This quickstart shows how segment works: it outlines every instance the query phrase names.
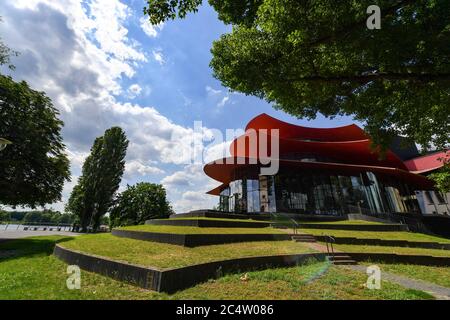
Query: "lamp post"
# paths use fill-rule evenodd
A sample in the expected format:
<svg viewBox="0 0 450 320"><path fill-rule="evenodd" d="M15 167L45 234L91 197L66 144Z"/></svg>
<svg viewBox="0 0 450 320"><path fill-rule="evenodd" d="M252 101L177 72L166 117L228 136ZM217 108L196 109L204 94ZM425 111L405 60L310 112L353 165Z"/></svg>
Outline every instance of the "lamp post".
<svg viewBox="0 0 450 320"><path fill-rule="evenodd" d="M1 151L7 147L7 145L12 144L12 142L6 139L2 138L0 138L0 151Z"/></svg>

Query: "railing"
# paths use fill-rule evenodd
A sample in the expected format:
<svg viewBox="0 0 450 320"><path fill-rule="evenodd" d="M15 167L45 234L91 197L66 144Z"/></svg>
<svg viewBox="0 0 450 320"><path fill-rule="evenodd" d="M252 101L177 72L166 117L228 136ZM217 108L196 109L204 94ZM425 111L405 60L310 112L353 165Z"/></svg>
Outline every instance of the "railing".
<svg viewBox="0 0 450 320"><path fill-rule="evenodd" d="M299 225L295 220L291 218L290 220L291 220L294 233L294 234L298 234Z"/></svg>
<svg viewBox="0 0 450 320"><path fill-rule="evenodd" d="M11 229L18 230L22 227L23 231L29 230L36 229L34 230L45 229L43 230L52 229L56 229L59 231L63 230L64 231L70 231L72 227L72 224L58 223L44 222L46 223L40 222L32 222L10 221L1 221L0 224L2 226L2 230L6 230Z"/></svg>
<svg viewBox="0 0 450 320"><path fill-rule="evenodd" d="M336 241L334 237L327 235L325 236L327 251L328 255L330 255L334 257L334 247L333 245Z"/></svg>
<svg viewBox="0 0 450 320"><path fill-rule="evenodd" d="M272 218L272 225L280 225L289 227L293 229L294 233L294 234L298 234L298 230L300 226L295 219L289 217L282 214L276 213L271 212L270 215Z"/></svg>

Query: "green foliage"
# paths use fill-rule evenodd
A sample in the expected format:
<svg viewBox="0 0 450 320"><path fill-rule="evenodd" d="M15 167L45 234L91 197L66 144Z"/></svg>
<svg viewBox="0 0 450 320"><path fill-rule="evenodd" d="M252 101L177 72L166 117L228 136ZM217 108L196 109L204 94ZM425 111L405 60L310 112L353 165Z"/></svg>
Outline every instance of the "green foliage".
<svg viewBox="0 0 450 320"><path fill-rule="evenodd" d="M84 193L82 187L79 180L79 184L75 185L65 206L65 212L71 214L73 214L79 216L83 209L84 201Z"/></svg>
<svg viewBox="0 0 450 320"><path fill-rule="evenodd" d="M0 221L8 222L25 223L36 223L71 224L75 221L76 217L70 214L61 214L60 212L50 209L46 209L39 211L9 211L11 212L4 211L0 211Z"/></svg>
<svg viewBox="0 0 450 320"><path fill-rule="evenodd" d="M259 97L273 104L277 108L297 117L314 118L319 113L329 117L340 115L351 115L365 124L365 128L376 144L386 147L394 135L402 135L428 149L433 145L441 150L449 145L450 119L450 45L450 2L446 0L360 0L314 0L310 1L278 0L244 1L210 0L224 22L233 24L232 32L224 35L213 44L211 65L215 77L232 90ZM381 7L381 30L369 30L366 25L369 16L366 12L368 6L376 4ZM146 11L152 21L160 21L168 17L165 11L155 7L153 11ZM182 1L162 1L174 6ZM189 1L193 7L198 1Z"/></svg>
<svg viewBox="0 0 450 320"><path fill-rule="evenodd" d="M11 217L9 213L10 212L5 211L0 209L0 224L3 221L11 221Z"/></svg>
<svg viewBox="0 0 450 320"><path fill-rule="evenodd" d="M115 206L111 209L110 218L111 227L144 224L145 220L156 218L166 218L173 212L166 198L166 191L162 185L150 183L142 182L132 186L127 186L127 189L120 194L117 198Z"/></svg>
<svg viewBox="0 0 450 320"><path fill-rule="evenodd" d="M11 49L1 41L1 37L0 39L0 65L8 65L8 68L12 70L14 70L15 66L13 64L12 65L10 60L11 56L17 56L18 54L19 53ZM0 18L0 22L2 22L1 16Z"/></svg>
<svg viewBox="0 0 450 320"><path fill-rule="evenodd" d="M164 21L168 19L174 19L177 17L184 18L188 12L195 12L198 10L198 6L202 3L202 0L147 0L148 6L144 8L144 13L150 16L150 20L153 24L157 24Z"/></svg>
<svg viewBox="0 0 450 320"><path fill-rule="evenodd" d="M128 145L128 141L122 129L118 127L113 127L105 131L104 135L96 139L91 149L91 153L86 159L83 165L82 174L72 192L66 207L66 211L76 214L79 217L82 228L85 232L89 226L96 231L101 223L101 219L111 207L114 195L118 188L124 171L126 150Z"/></svg>
<svg viewBox="0 0 450 320"><path fill-rule="evenodd" d="M443 159L444 165L436 172L429 175L429 178L434 181L437 189L443 193L447 193L450 192L450 157L445 158L447 159Z"/></svg>
<svg viewBox="0 0 450 320"><path fill-rule="evenodd" d="M65 153L65 147L62 141L61 130L63 123L58 117L59 113L53 106L51 100L43 93L31 89L26 82L14 82L11 77L0 75L0 137L8 139L13 143L1 152L0 161L0 203L11 206L26 205L33 207L40 206L60 200L64 182L70 180L69 167L69 161Z"/></svg>
<svg viewBox="0 0 450 320"><path fill-rule="evenodd" d="M148 15L151 23L158 24L170 19L183 18L190 12L197 12L199 7L202 3L202 0L147 0L147 7L144 8L144 14ZM208 0L209 4L215 8L219 15L218 18L225 23L242 24L252 24L256 16L258 7L263 3L263 0L242 0L238 1L230 0Z"/></svg>

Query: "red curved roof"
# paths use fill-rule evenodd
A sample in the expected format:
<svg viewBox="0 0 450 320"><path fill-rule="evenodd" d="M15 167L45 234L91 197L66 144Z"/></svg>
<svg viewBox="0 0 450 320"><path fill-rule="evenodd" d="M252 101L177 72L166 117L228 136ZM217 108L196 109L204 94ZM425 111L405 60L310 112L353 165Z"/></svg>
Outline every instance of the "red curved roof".
<svg viewBox="0 0 450 320"><path fill-rule="evenodd" d="M287 123L274 118L266 114L261 114L250 121L246 127L246 133L234 140L230 146L231 157L207 164L204 168L205 173L222 184L207 193L217 195L231 182L239 169L259 169L258 159L263 160L264 156L274 157L274 155L263 155L259 159L259 141L265 142L269 151L271 147L271 140L270 129L279 129L279 152L280 166L289 166L295 168L304 168L310 170L324 171L329 170L337 174L352 175L366 171L370 171L382 175L397 178L409 183L420 190L433 189L433 183L425 177L406 171L417 162L403 162L393 151L387 150L383 159L378 151L371 148L371 142L363 130L355 125L351 125L334 128L310 128ZM256 134L256 146L255 150L250 150L249 139ZM314 158L316 161L300 160ZM253 160L255 164L250 164L249 160ZM238 144L243 149L238 151Z"/></svg>
<svg viewBox="0 0 450 320"><path fill-rule="evenodd" d="M378 166L391 167L407 170L407 168L401 159L390 150L387 151L382 159L380 153L371 149L371 141L368 139L352 141L307 141L290 138L280 137L279 142L279 157L281 158L291 153L310 155L318 156L322 158L328 158L328 161L343 163ZM271 150L271 138L270 134L265 134L259 131L248 131L233 141L230 146L230 152L232 156L243 157L258 158L259 150L259 142L261 138L267 146L267 150ZM250 148L250 137L256 137L254 140L256 148ZM240 150L237 149L240 145Z"/></svg>
<svg viewBox="0 0 450 320"><path fill-rule="evenodd" d="M262 129L279 129L281 139L282 138L292 138L308 140L314 140L331 142L342 141L364 140L368 138L364 131L361 128L354 124L340 127L328 128L314 128L295 125L276 119L264 113L252 119L246 126L246 130L251 129L257 130Z"/></svg>
<svg viewBox="0 0 450 320"><path fill-rule="evenodd" d="M441 168L444 164L443 160L450 157L450 151L443 151L441 152L437 152L432 154L426 155L409 160L404 162L409 171L416 173L424 173L432 171Z"/></svg>
<svg viewBox="0 0 450 320"><path fill-rule="evenodd" d="M299 168L310 170L324 171L329 170L337 174L352 175L368 171L382 175L400 179L421 190L425 190L432 189L434 185L432 181L423 176L411 173L402 169L374 166L357 165L336 163L314 162L306 162L295 160L280 160L280 166L286 167ZM257 162L256 159L237 157L228 157L207 164L204 168L205 173L212 178L222 183L222 185L208 192L209 194L218 195L223 188L231 182L234 176L234 173L240 169L247 168L259 169L261 164L251 162Z"/></svg>
<svg viewBox="0 0 450 320"><path fill-rule="evenodd" d="M222 184L217 187L205 193L212 195L219 196L222 191L227 187L227 184Z"/></svg>

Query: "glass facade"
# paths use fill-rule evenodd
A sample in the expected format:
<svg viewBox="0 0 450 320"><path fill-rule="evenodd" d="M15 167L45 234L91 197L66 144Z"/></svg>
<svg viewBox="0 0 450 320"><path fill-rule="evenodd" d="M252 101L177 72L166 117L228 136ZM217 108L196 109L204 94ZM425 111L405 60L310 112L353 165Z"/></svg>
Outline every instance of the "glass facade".
<svg viewBox="0 0 450 320"><path fill-rule="evenodd" d="M350 213L361 213L365 214L418 212L420 209L415 194L409 190L407 185L388 177L379 177L371 172L363 172L358 175L341 175L333 173L298 170L280 170L276 176L263 176L237 179L231 182L228 187L220 193L220 210L239 213L280 212L306 214L339 215Z"/></svg>

